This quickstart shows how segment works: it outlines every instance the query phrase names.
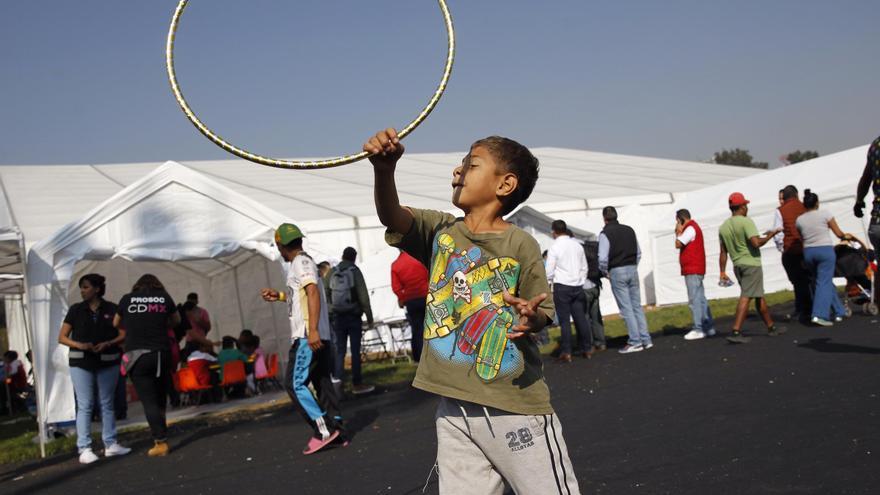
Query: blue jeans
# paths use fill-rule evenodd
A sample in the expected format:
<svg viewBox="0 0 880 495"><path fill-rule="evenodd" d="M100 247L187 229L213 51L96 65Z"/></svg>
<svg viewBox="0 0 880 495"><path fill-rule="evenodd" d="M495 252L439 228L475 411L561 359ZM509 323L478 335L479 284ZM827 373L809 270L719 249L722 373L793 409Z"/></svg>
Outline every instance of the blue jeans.
<svg viewBox="0 0 880 495"><path fill-rule="evenodd" d="M627 328L629 345L646 345L652 343L648 328L646 318L642 309L641 303L638 270L636 265L629 265L611 269L609 274L611 289Z"/></svg>
<svg viewBox="0 0 880 495"><path fill-rule="evenodd" d="M705 275L698 275L694 274L685 276L685 280L688 294L689 307L692 314L694 324L693 328L697 330L705 332L714 328L714 321L705 294L703 282Z"/></svg>
<svg viewBox="0 0 880 495"><path fill-rule="evenodd" d="M70 367L70 373L74 388L77 408L76 415L77 447L80 452L85 449L91 447L91 420L94 408L95 386L97 385L102 421L102 438L105 447L116 443L116 430L114 410L114 402L116 385L120 375L119 365L111 365L92 371L77 367Z"/></svg>
<svg viewBox="0 0 880 495"><path fill-rule="evenodd" d="M804 248L804 255L805 263L812 273L815 281L815 290L813 301L812 316L827 320L831 318L832 314L839 316L845 314L845 310L838 296L833 281L833 277L835 270L836 256L831 246Z"/></svg>

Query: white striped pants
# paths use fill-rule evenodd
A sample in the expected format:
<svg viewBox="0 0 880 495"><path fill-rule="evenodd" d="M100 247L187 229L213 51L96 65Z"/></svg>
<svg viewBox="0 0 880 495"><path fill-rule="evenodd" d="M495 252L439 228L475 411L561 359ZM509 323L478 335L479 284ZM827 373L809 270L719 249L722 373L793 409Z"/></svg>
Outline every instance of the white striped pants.
<svg viewBox="0 0 880 495"><path fill-rule="evenodd" d="M502 495L505 481L518 495L541 494L579 495L579 488L562 434L560 422L556 414L530 416L510 413L468 402L442 397L437 411L436 420L438 443L439 494L470 495Z"/></svg>

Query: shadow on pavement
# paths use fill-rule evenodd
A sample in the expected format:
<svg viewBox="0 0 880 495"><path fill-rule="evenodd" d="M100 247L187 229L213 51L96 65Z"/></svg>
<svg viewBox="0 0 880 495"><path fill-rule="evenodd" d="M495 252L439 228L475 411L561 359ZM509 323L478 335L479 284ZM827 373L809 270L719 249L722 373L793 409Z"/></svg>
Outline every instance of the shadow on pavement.
<svg viewBox="0 0 880 495"><path fill-rule="evenodd" d="M814 338L803 344L798 344L798 347L811 349L819 352L834 353L850 353L873 354L880 354L880 348L832 342L830 338Z"/></svg>

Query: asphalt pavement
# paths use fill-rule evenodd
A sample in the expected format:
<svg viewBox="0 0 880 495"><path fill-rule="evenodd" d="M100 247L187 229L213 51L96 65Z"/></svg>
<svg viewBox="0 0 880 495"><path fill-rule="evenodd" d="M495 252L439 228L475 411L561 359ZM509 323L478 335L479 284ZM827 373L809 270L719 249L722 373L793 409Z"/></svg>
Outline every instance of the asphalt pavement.
<svg viewBox="0 0 880 495"><path fill-rule="evenodd" d="M730 324L729 318L717 321L721 337L685 342L676 330L655 338L655 348L636 354L618 355L613 348L590 359L577 358L572 364L559 364L547 358L545 372L582 493L619 494L880 494L880 319L859 314L833 328L807 327L791 322L784 336L768 337L756 317L749 319L744 330L754 337L750 344L732 345L723 338ZM135 442L133 454L82 466L70 455L25 465L0 467L0 493L82 494L87 493L225 494L276 493L319 494L417 494L438 492L436 473L430 476L437 453L433 421L437 398L404 385L344 402L345 412L355 436L351 446L330 448L310 457L300 453L311 431L291 408L273 412L253 413L238 421L174 428L171 438L172 452L167 458L147 458L148 438Z"/></svg>

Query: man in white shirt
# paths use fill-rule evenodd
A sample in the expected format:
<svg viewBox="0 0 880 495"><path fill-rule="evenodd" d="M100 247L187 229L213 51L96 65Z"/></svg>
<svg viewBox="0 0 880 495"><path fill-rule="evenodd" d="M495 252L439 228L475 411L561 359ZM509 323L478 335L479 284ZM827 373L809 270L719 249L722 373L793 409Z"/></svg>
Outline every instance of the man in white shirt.
<svg viewBox="0 0 880 495"><path fill-rule="evenodd" d="M283 291L267 288L262 289L261 294L264 300L271 302L287 302L291 334L291 344L285 378L285 387L293 403L314 431L314 435L309 441L303 451L306 455L314 453L340 437L346 443L339 406L339 398L336 394L331 378L333 363L330 326L324 289L315 261L302 249L303 233L293 224L284 223L275 232L275 243L284 260L289 263L286 274L287 290ZM317 393L317 398L307 386L311 383Z"/></svg>
<svg viewBox="0 0 880 495"><path fill-rule="evenodd" d="M555 220L551 225L554 242L548 250L546 269L548 281L552 285L554 302L561 331L560 353L557 359L561 362L571 362L572 347L571 342L571 325L570 318L574 320L575 327L582 354L586 359L592 356L592 336L589 322L586 318L586 303L583 287L587 278L587 262L583 246L569 235L566 223L562 220Z"/></svg>

